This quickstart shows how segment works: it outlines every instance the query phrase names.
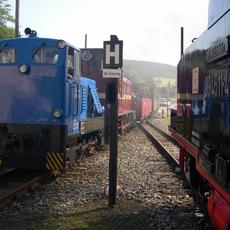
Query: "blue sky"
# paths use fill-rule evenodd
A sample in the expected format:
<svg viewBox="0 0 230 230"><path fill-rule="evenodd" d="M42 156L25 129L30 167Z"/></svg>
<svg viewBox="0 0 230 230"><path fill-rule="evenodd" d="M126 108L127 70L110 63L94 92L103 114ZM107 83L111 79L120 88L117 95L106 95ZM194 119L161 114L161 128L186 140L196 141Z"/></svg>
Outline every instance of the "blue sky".
<svg viewBox="0 0 230 230"><path fill-rule="evenodd" d="M88 34L88 48L102 48L104 40L110 40L110 34L116 34L119 39L124 41L124 52L123 54L125 59L142 60L169 64L176 65L180 57L180 27L183 26L185 35L185 47L189 46L193 38L198 36L207 28L208 18L208 0L115 0L20 0L20 32L23 34L26 27L36 30L39 37L50 37L63 39L73 44L79 48L84 47L85 34ZM12 14L14 14L15 0L8 1L12 6Z"/></svg>

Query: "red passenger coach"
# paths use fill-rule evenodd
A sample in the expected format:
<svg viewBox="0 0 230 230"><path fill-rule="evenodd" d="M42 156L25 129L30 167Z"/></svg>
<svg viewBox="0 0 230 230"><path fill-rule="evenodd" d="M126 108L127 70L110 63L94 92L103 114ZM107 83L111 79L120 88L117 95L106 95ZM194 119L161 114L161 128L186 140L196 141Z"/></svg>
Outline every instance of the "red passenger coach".
<svg viewBox="0 0 230 230"><path fill-rule="evenodd" d="M132 94L132 88L131 81L126 78L127 77L122 77L122 78L118 80L118 107L119 127L119 131L121 132L129 126L133 124L135 120L135 113L132 109L131 111L132 102L131 104Z"/></svg>
<svg viewBox="0 0 230 230"><path fill-rule="evenodd" d="M140 87L136 96L133 98L132 107L136 112L136 116L137 120L140 120L145 118L151 115L152 113L152 99L150 91L148 87Z"/></svg>
<svg viewBox="0 0 230 230"><path fill-rule="evenodd" d="M120 114L120 115L131 111L131 92L132 94L131 85L131 81L124 77L122 77L122 78L118 80L118 114Z"/></svg>
<svg viewBox="0 0 230 230"><path fill-rule="evenodd" d="M146 117L150 115L152 111L152 99L150 98L142 98L142 110L141 117Z"/></svg>
<svg viewBox="0 0 230 230"><path fill-rule="evenodd" d="M103 78L102 73L103 49L97 48L88 48L86 49L82 49L82 75L95 80L98 89L98 93L100 100L102 104L105 108L105 113L107 119L108 117L108 106L106 102L106 86L110 79ZM127 77L123 77L118 80L118 116L119 122L118 127L120 132L121 132L135 121L135 112L131 108L131 100L132 90L131 81L126 78ZM107 122L106 129L108 129L108 120Z"/></svg>

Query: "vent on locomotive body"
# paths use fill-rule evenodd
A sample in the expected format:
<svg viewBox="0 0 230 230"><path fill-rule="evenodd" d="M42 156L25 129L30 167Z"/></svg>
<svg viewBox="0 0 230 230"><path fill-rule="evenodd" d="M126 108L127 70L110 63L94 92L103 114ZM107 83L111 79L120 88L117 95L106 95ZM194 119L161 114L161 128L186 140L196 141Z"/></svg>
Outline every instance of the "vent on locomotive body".
<svg viewBox="0 0 230 230"><path fill-rule="evenodd" d="M230 160L225 158L219 154L216 157L216 162L215 175L218 181L224 186L229 188L230 186Z"/></svg>

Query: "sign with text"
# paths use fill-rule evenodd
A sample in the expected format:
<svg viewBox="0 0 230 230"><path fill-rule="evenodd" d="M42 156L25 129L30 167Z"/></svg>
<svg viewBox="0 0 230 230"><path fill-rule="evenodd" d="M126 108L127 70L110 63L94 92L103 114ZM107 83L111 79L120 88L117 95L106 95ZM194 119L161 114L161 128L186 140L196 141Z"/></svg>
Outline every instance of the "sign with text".
<svg viewBox="0 0 230 230"><path fill-rule="evenodd" d="M122 72L121 69L103 69L103 78L120 78L122 76Z"/></svg>
<svg viewBox="0 0 230 230"><path fill-rule="evenodd" d="M104 45L103 46L104 50L103 67L105 69L110 69L121 68L123 65L123 41L119 41L116 35L111 35L110 41L104 41Z"/></svg>
<svg viewBox="0 0 230 230"><path fill-rule="evenodd" d="M198 94L199 92L199 67L195 67L197 68L193 68L192 73L192 94Z"/></svg>

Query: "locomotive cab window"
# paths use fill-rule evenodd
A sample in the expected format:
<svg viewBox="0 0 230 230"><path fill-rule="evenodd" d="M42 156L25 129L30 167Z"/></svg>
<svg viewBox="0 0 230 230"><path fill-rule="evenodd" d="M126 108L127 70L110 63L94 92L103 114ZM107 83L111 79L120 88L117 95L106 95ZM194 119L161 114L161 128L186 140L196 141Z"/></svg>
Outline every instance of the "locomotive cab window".
<svg viewBox="0 0 230 230"><path fill-rule="evenodd" d="M0 48L0 64L6 64L15 63L16 59L16 49L14 48L2 47L4 48Z"/></svg>
<svg viewBox="0 0 230 230"><path fill-rule="evenodd" d="M80 76L80 57L81 59L80 52L76 50L75 50L71 47L69 47L68 54L68 75L72 77L76 76Z"/></svg>
<svg viewBox="0 0 230 230"><path fill-rule="evenodd" d="M73 78L74 70L74 52L73 48L69 47L68 54L67 64L68 68L68 76L69 78Z"/></svg>
<svg viewBox="0 0 230 230"><path fill-rule="evenodd" d="M80 62L81 55L80 57L80 52L75 50L74 54L75 68L75 74L78 76L80 76L80 65L81 67Z"/></svg>
<svg viewBox="0 0 230 230"><path fill-rule="evenodd" d="M54 64L58 63L59 56L58 54L58 50L57 48L49 47L40 47L34 51L33 58L34 62L38 64Z"/></svg>

